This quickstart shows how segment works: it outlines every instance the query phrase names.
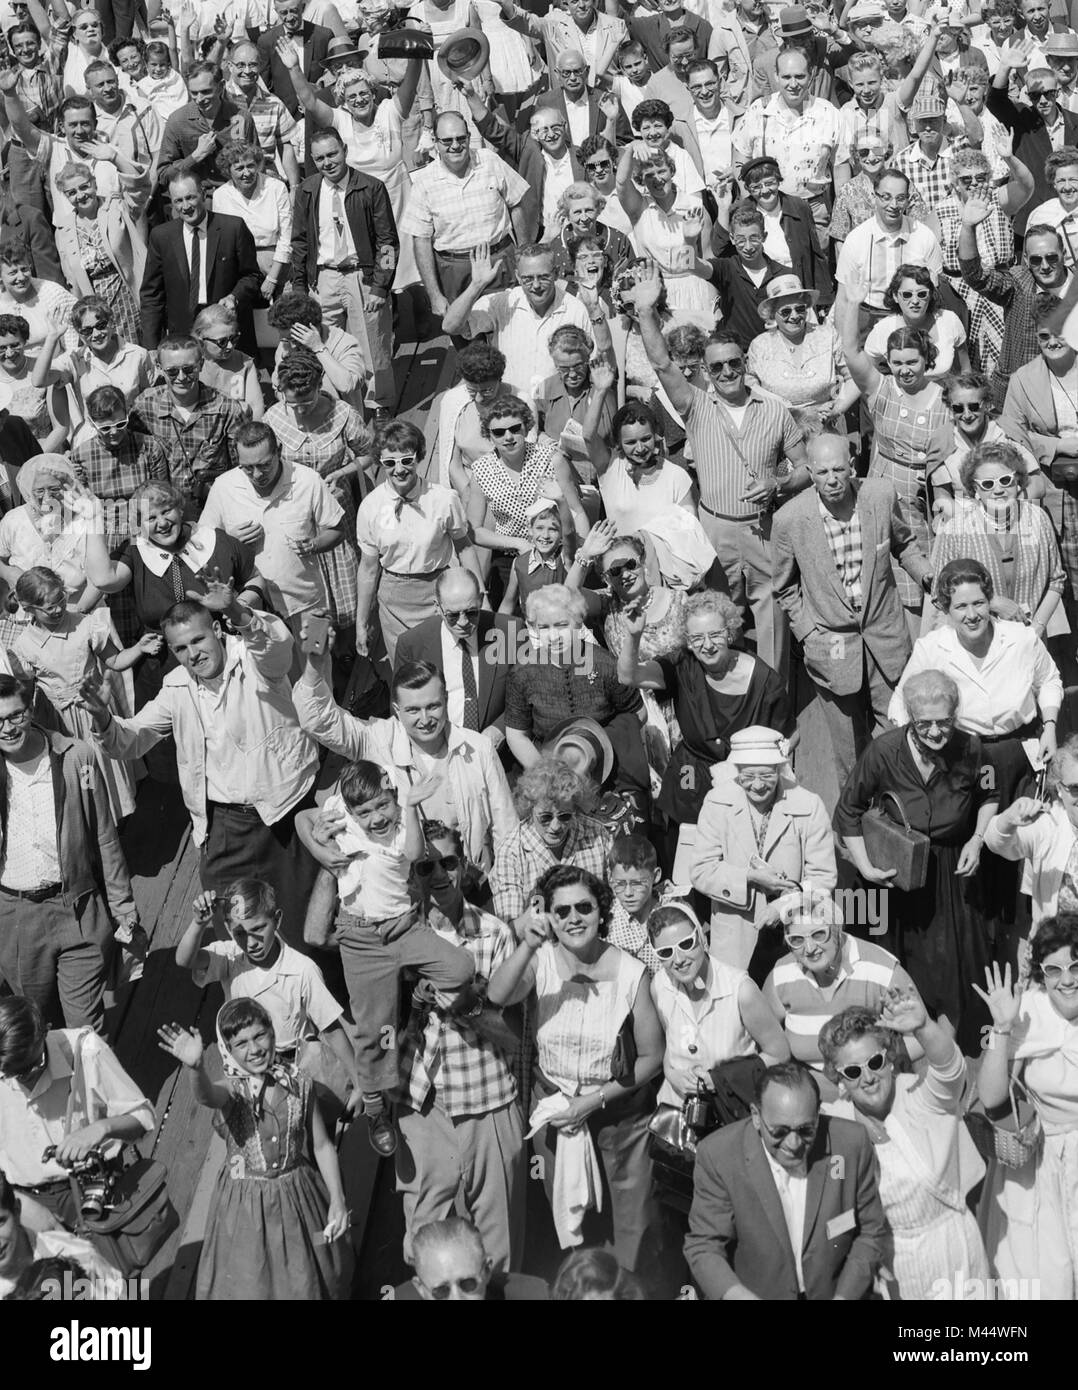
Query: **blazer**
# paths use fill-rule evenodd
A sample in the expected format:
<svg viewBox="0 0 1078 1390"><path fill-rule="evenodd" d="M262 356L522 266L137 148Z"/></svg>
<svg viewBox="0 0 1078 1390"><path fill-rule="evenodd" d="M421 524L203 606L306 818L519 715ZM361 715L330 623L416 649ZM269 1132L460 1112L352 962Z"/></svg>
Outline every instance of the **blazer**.
<svg viewBox="0 0 1078 1390"><path fill-rule="evenodd" d="M26 246L30 254L32 275L36 278L65 285L65 277L55 248L53 227L39 207L20 199L16 202L13 197L10 205L5 205L0 216L0 240L19 240Z"/></svg>
<svg viewBox="0 0 1078 1390"><path fill-rule="evenodd" d="M519 173L530 185L520 204L525 221L524 243L539 242L542 224L544 191L546 170L542 149L530 134L521 134L495 113L488 111L475 123L479 132ZM584 172L574 147L570 143L569 150L571 167L574 181L584 181ZM549 237L554 229L544 229L544 234Z"/></svg>
<svg viewBox="0 0 1078 1390"><path fill-rule="evenodd" d="M145 347L156 348L164 335L189 333L193 322L189 304L190 268L183 236L184 222L176 218L151 229L140 293L140 303ZM251 310L259 295L261 280L252 234L241 218L209 211L206 242L207 304L215 303L230 294L235 296L240 324L242 350L253 354L256 350Z"/></svg>
<svg viewBox="0 0 1078 1390"><path fill-rule="evenodd" d="M819 292L821 304L829 304L834 301L835 287L826 252L821 245L818 232L811 210L806 202L786 193L780 193L781 228L786 239L792 262L792 273L796 274L805 288L814 288ZM728 232L716 222L713 229L712 247L716 255L722 254L729 243Z"/></svg>
<svg viewBox="0 0 1078 1390"><path fill-rule="evenodd" d="M894 486L884 479L854 480L862 535L861 610L854 609L836 568L819 509L817 492L811 487L782 506L774 516L772 528L773 590L803 648L805 668L817 685L837 695L855 694L863 684L865 647L890 683L896 683L911 653L910 637L891 562L894 557L918 584L932 571L929 561L919 550L913 533L901 515Z"/></svg>
<svg viewBox="0 0 1078 1390"><path fill-rule="evenodd" d="M1022 208L1013 215L1014 234L1019 237L1024 235L1029 213L1055 195L1045 176L1045 162L1052 151L1051 139L1043 119L1033 108L1016 106L1007 93L989 85L986 101L987 109L1011 131L1014 139L1014 157L1024 165L1034 180L1033 192ZM1078 116L1063 109L1064 146L1078 145Z"/></svg>
<svg viewBox="0 0 1078 1390"><path fill-rule="evenodd" d="M1009 375L1003 409L998 423L1008 438L1027 447L1033 454L1047 477L1053 477L1055 464L1073 464L1075 460L1058 454L1059 427L1049 370L1040 354ZM1050 482L1041 504L1053 521L1058 536L1064 533L1064 492Z"/></svg>
<svg viewBox="0 0 1078 1390"><path fill-rule="evenodd" d="M553 8L541 17L518 7L503 20L509 26L545 44L547 67L556 83L555 62L558 55L568 49L581 50L580 31L574 20L564 10ZM594 86L597 78L610 68L622 43L630 37L625 23L622 19L597 11L592 32L594 46L588 81L588 86Z"/></svg>
<svg viewBox="0 0 1078 1390"><path fill-rule="evenodd" d="M588 89L589 118L588 135L594 136L602 132L606 123L606 118L599 105L599 97L604 94L599 90ZM633 139L633 132L629 121L620 105L615 126L615 144L619 149ZM555 88L538 96L539 103L558 107L564 114L565 108L564 97L560 89ZM515 127L523 133L527 133L527 124L535 108L530 106L520 113Z"/></svg>
<svg viewBox="0 0 1078 1390"><path fill-rule="evenodd" d="M384 182L354 169L349 169L344 192L345 211L364 283L387 297L393 282L400 241L390 199ZM293 288L305 292L316 287L318 278L319 234L318 211L323 175L315 174L302 181L295 195L293 218L292 263ZM386 253L389 248L394 253L391 263Z"/></svg>
<svg viewBox="0 0 1078 1390"><path fill-rule="evenodd" d="M526 641L524 628L509 616L482 611L477 626L479 654L478 717L480 729L484 730L492 725L504 729L507 676L519 646ZM406 663L424 660L443 672L441 631L443 623L440 614L427 619L399 638L396 653L396 670Z"/></svg>
<svg viewBox="0 0 1078 1390"><path fill-rule="evenodd" d="M699 1144L694 1171L694 1194L684 1252L693 1275L708 1300L721 1300L734 1284L742 1284L763 1300L797 1300L797 1270L777 1188L762 1142L750 1118L720 1129ZM886 1226L878 1188L877 1166L870 1139L861 1124L822 1115L808 1159L807 1195L801 1256L806 1298L811 1301L831 1300L836 1294L853 1301L868 1293L883 1254Z"/></svg>
<svg viewBox="0 0 1078 1390"><path fill-rule="evenodd" d="M713 29L710 22L699 15L686 10L681 19L674 24L662 14L630 18L628 25L630 36L644 46L655 70L667 65L668 56L663 44L665 37L675 28L686 28L695 36L697 57L713 57L712 48Z"/></svg>
<svg viewBox="0 0 1078 1390"><path fill-rule="evenodd" d="M278 23L259 36L257 43L261 78L295 118L300 114L301 108L289 71L281 61L276 50L277 41L285 34L284 27ZM303 74L311 84L317 83L325 68L325 55L333 33L328 27L305 21L302 29L303 51Z"/></svg>
<svg viewBox="0 0 1078 1390"><path fill-rule="evenodd" d="M96 220L102 234L102 244L113 265L126 284L133 286L142 282L146 258L146 242L134 223L122 196L115 195L101 202ZM73 293L79 297L94 294L93 286L82 261L78 243L77 220L73 218L57 227L55 233L55 243L65 277Z"/></svg>

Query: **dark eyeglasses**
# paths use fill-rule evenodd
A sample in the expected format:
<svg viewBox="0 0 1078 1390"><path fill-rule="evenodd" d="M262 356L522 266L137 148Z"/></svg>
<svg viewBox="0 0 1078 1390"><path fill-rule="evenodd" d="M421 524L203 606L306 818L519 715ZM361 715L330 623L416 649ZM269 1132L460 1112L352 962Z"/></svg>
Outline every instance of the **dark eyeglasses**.
<svg viewBox="0 0 1078 1390"><path fill-rule="evenodd" d="M440 138L436 142L444 148L462 148L468 144L469 138L466 134L465 136Z"/></svg>
<svg viewBox="0 0 1078 1390"><path fill-rule="evenodd" d="M522 434L524 431L524 426L521 422L510 426L494 427L489 428L489 433L492 438L500 438Z"/></svg>
<svg viewBox="0 0 1078 1390"><path fill-rule="evenodd" d="M111 322L106 320L89 323L84 323L76 329L80 335L87 336L99 330L112 328Z"/></svg>
<svg viewBox="0 0 1078 1390"><path fill-rule="evenodd" d="M857 157L862 161L873 156L877 155L882 158L883 156L883 150L876 148L858 148L855 152Z"/></svg>
<svg viewBox="0 0 1078 1390"><path fill-rule="evenodd" d="M934 728L943 731L948 731L956 725L956 717L948 717L943 719L923 720L911 720L912 726L918 734L929 734Z"/></svg>
<svg viewBox="0 0 1078 1390"><path fill-rule="evenodd" d="M1058 253L1049 253L1044 255L1027 255L1027 262L1031 267L1040 265L1049 266L1058 265L1062 256Z"/></svg>
<svg viewBox="0 0 1078 1390"><path fill-rule="evenodd" d="M31 716L31 712L27 708L15 713L7 715L0 715L0 727L21 725L29 720Z"/></svg>
<svg viewBox="0 0 1078 1390"><path fill-rule="evenodd" d="M966 413L979 413L985 409L986 404L983 400L971 403L966 403L956 402L951 404L950 408L953 413L961 414Z"/></svg>
<svg viewBox="0 0 1078 1390"><path fill-rule="evenodd" d="M477 621L481 611L477 605L459 610L442 610L444 619L452 626L463 620L471 622Z"/></svg>
<svg viewBox="0 0 1078 1390"><path fill-rule="evenodd" d="M607 567L605 574L608 579L619 580L626 576L637 572L640 566L638 560L626 560L621 562L617 562Z"/></svg>
<svg viewBox="0 0 1078 1390"><path fill-rule="evenodd" d="M216 338L209 335L202 335L202 341L210 343L219 348L231 347L239 340L240 334L236 332L221 338Z"/></svg>
<svg viewBox="0 0 1078 1390"><path fill-rule="evenodd" d="M864 1065L853 1064L839 1068L839 1074L847 1080L855 1083L859 1082L862 1076L866 1070L873 1074L880 1072L887 1063L887 1055L881 1051L869 1057Z"/></svg>
<svg viewBox="0 0 1078 1390"><path fill-rule="evenodd" d="M974 484L976 488L985 493L990 493L997 487L1009 487L1015 482L1016 474L1012 473L1006 473L994 479L974 479Z"/></svg>
<svg viewBox="0 0 1078 1390"><path fill-rule="evenodd" d="M588 173L603 173L613 167L613 161L607 157L607 159L599 160L585 164L585 171Z"/></svg>
<svg viewBox="0 0 1078 1390"><path fill-rule="evenodd" d="M782 1144L790 1135L795 1135L806 1143L811 1143L815 1136L818 1126L818 1121L799 1126L780 1126L773 1129L759 1116L762 1127L776 1144Z"/></svg>
<svg viewBox="0 0 1078 1390"><path fill-rule="evenodd" d="M582 900L569 904L560 904L552 909L553 915L560 921L567 920L574 912L578 915L589 915L598 911L598 906L593 899Z"/></svg>
<svg viewBox="0 0 1078 1390"><path fill-rule="evenodd" d="M776 317L784 321L789 321L795 318L805 317L806 313L806 305L792 305L778 308L776 311Z"/></svg>
<svg viewBox="0 0 1078 1390"><path fill-rule="evenodd" d="M186 378L197 377L201 368L201 364L186 365L162 368L163 374L170 380L174 380L182 377Z"/></svg>
<svg viewBox="0 0 1078 1390"><path fill-rule="evenodd" d="M436 1301L447 1301L450 1297L454 1287L464 1294L470 1295L479 1291L483 1282L481 1277L467 1276L456 1281L439 1284L429 1288L432 1299Z"/></svg>
<svg viewBox="0 0 1078 1390"><path fill-rule="evenodd" d="M460 856L453 854L444 856L422 859L415 861L415 872L421 877L430 877L437 866L448 873L455 873L461 862Z"/></svg>
<svg viewBox="0 0 1078 1390"><path fill-rule="evenodd" d="M691 935L678 941L674 946L654 947L655 955L662 961L668 961L672 959L675 953L686 954L690 953L696 945L697 939L695 930Z"/></svg>
<svg viewBox="0 0 1078 1390"><path fill-rule="evenodd" d="M740 357L736 359L728 359L715 362L705 362L706 369L710 375L738 375L742 373L744 365L744 359Z"/></svg>
<svg viewBox="0 0 1078 1390"><path fill-rule="evenodd" d="M971 188L979 186L987 186L989 182L989 176L985 173L976 175L956 176L955 181L959 186L966 188Z"/></svg>
<svg viewBox="0 0 1078 1390"><path fill-rule="evenodd" d="M575 816L575 811L569 810L562 811L540 811L534 812L534 820L545 828L555 822L562 824L571 822Z"/></svg>

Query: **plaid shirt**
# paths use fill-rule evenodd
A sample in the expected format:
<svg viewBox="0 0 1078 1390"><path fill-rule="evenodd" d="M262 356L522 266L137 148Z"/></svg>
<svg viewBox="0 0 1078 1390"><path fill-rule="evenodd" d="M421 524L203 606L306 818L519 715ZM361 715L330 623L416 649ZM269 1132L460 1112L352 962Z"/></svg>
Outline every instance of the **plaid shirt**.
<svg viewBox="0 0 1078 1390"><path fill-rule="evenodd" d="M591 818L578 813L558 854L552 852L529 820L504 839L496 851L492 880L495 913L502 921L511 922L523 913L539 878L558 863L569 864L591 873L601 880L606 878L606 861L612 842L610 830Z"/></svg>
<svg viewBox="0 0 1078 1390"><path fill-rule="evenodd" d="M452 1021L416 1005L413 1011L401 1053L401 1074L403 1079L398 1098L420 1112L433 1094L435 1102L450 1118L487 1114L516 1100L517 1090L508 1059L501 1050L473 1030L466 1019ZM475 985L485 987L497 968L512 956L516 943L512 932L496 917L469 906L464 909L461 928L455 928L435 910L430 919L443 938L469 951L475 962Z"/></svg>
<svg viewBox="0 0 1078 1390"><path fill-rule="evenodd" d="M77 478L97 497L103 501L130 499L137 487L150 479L169 480L168 458L160 443L151 436L128 431L117 451L111 451L97 433L85 438L72 449L72 465ZM125 509L107 507L106 543L110 550L131 538L137 531Z"/></svg>
<svg viewBox="0 0 1078 1390"><path fill-rule="evenodd" d="M279 97L273 94L260 79L257 94L248 102L239 86L231 82L225 84L226 93L240 111L245 108L254 124L261 150L268 165L283 171L278 154L285 144L290 144L300 158L303 127L293 118Z"/></svg>
<svg viewBox="0 0 1078 1390"><path fill-rule="evenodd" d="M210 482L237 463L232 437L236 428L247 416L240 405L200 383L197 412L190 420L185 420L175 411L169 386L165 384L150 387L138 396L132 409L130 422L131 430L153 435L165 450L171 481L193 499L204 500Z"/></svg>
<svg viewBox="0 0 1078 1390"><path fill-rule="evenodd" d="M862 530L860 516L855 506L848 521L843 521L835 517L818 497L817 503L825 534L827 538L838 573L854 608L860 609L862 601L862 586L861 582L863 561Z"/></svg>
<svg viewBox="0 0 1078 1390"><path fill-rule="evenodd" d="M893 161L894 166L905 173L929 209L934 212L937 206L952 194L951 175L952 154L958 149L965 148L969 142L963 137L949 140L947 148L941 151L934 163L930 162L922 151L919 142L915 141L896 154Z"/></svg>
<svg viewBox="0 0 1078 1390"><path fill-rule="evenodd" d="M51 55L45 55L31 70L19 67L15 93L22 102L32 123L41 130L52 132L60 104L64 97L63 86L56 64Z"/></svg>

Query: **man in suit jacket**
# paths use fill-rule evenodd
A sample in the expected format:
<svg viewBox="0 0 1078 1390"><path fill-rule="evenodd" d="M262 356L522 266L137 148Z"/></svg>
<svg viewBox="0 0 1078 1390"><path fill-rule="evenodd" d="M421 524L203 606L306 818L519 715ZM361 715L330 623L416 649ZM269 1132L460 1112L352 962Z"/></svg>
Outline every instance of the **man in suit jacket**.
<svg viewBox="0 0 1078 1390"><path fill-rule="evenodd" d="M165 123L157 166L158 188L167 188L174 174L194 168L211 191L225 180L216 165L216 158L225 144L239 140L258 146L259 142L255 126L249 112L241 110L225 97L223 76L219 68L209 62L198 62L189 67L186 77L191 101L171 113Z"/></svg>
<svg viewBox="0 0 1078 1390"><path fill-rule="evenodd" d="M450 723L461 727L474 728L486 734L498 748L504 741L505 694L508 672L520 644L526 642L524 631L508 616L481 611L482 593L475 576L462 567L452 567L439 576L435 591L440 616L427 619L398 639L396 655L397 668L414 661L426 661L441 671L446 683ZM474 713L470 710L463 669L464 651L469 657L476 683Z"/></svg>
<svg viewBox="0 0 1078 1390"><path fill-rule="evenodd" d="M582 49L584 35L589 37L592 49L588 85L593 86L611 67L621 44L629 38L625 22L619 18L597 11L596 0L566 0L565 9L553 7L541 17L519 8L512 0L502 0L505 23L545 45L547 65L557 82L556 63L558 55L565 49Z"/></svg>
<svg viewBox="0 0 1078 1390"><path fill-rule="evenodd" d="M520 204L524 223L523 243L535 243L556 233L556 227L546 225L553 220L546 216L547 172L568 153L570 182L586 181L583 168L569 139L566 118L562 110L549 95L530 110L529 133L522 135L497 114L488 110L472 107L478 131L508 163L516 168L529 187Z"/></svg>
<svg viewBox="0 0 1078 1390"><path fill-rule="evenodd" d="M197 172L175 174L168 186L175 218L151 229L140 293L144 345L154 349L166 335L188 335L200 309L229 297L234 300L239 318L242 350L252 354L257 350L254 335L252 308L259 295L261 279L253 237L242 218L207 211L203 183ZM191 271L197 270L197 283Z"/></svg>
<svg viewBox="0 0 1078 1390"><path fill-rule="evenodd" d="M700 1143L695 1164L694 1196L684 1250L692 1273L707 1300L856 1300L866 1296L882 1256L886 1226L878 1188L876 1161L870 1139L861 1124L820 1115L818 1090L809 1070L799 1063L790 1061L768 1069L760 1079L750 1118L725 1127Z"/></svg>
<svg viewBox="0 0 1078 1390"><path fill-rule="evenodd" d="M840 788L871 738L891 726L886 716L890 697L912 651L907 622L894 577L892 557L918 582L928 588L932 569L899 511L894 487L883 479L854 480L846 437L823 434L807 443L808 468L813 486L779 509L774 518L771 537L774 589L795 637L802 643L804 666L817 688L832 737Z"/></svg>
<svg viewBox="0 0 1078 1390"><path fill-rule="evenodd" d="M1026 91L1030 106L1016 106L1006 91L1012 74L1012 67L1003 58L988 90L986 104L989 111L1011 131L1013 138L1013 155L1032 175L1035 184L1027 203L1014 215L1014 233L1021 238L1024 234L1030 212L1055 195L1044 172L1048 156L1061 145L1072 146L1078 143L1078 116L1061 108L1059 102L1059 77L1045 64L1038 64L1031 58L1032 69L1026 76ZM1057 143L1052 136L1061 121L1062 139Z"/></svg>
<svg viewBox="0 0 1078 1390"><path fill-rule="evenodd" d="M300 116L301 108L288 68L282 60L278 51L278 43L283 39L290 43L299 55L303 74L311 84L317 83L325 68L326 53L333 36L332 30L321 25L303 21L304 0L274 0L274 7L280 22L259 36L257 43L262 80L284 104L293 117Z"/></svg>
<svg viewBox="0 0 1078 1390"><path fill-rule="evenodd" d="M584 54L576 49L565 49L558 57L554 75L557 84L545 99L545 103L560 110L567 124L566 139L575 151L587 137L601 136L620 148L634 137L628 119L614 93L587 87L588 64ZM516 124L518 130L525 130L526 113L520 112Z"/></svg>

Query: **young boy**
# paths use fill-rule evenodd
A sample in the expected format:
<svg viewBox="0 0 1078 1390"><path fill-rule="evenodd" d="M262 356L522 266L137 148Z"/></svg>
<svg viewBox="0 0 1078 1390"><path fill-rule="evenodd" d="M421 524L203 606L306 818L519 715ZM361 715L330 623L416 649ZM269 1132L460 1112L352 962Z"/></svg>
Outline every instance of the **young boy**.
<svg viewBox="0 0 1078 1390"><path fill-rule="evenodd" d="M176 950L176 965L189 970L199 988L216 981L223 985L226 1000L238 997L256 998L272 1017L278 1054L305 1067L316 1080L323 1081L322 1069L315 1058L301 1058L302 1045L318 1034L332 1050L352 1089L345 1108L351 1113L359 1106L360 1094L354 1051L342 1025L343 1010L326 986L317 964L279 939L278 934L282 917L272 885L258 879L245 879L234 882L220 897L213 891L200 894L194 901L194 915ZM202 943L203 935L220 910L230 940Z"/></svg>
<svg viewBox="0 0 1078 1390"><path fill-rule="evenodd" d="M661 878L655 847L640 833L615 837L607 859L607 878L615 899L607 938L609 942L637 958L653 976L660 970L660 963L650 942L646 924L651 913L659 904L656 890Z"/></svg>
<svg viewBox="0 0 1078 1390"><path fill-rule="evenodd" d="M373 1148L384 1157L396 1152L396 1135L387 1111L385 1094L399 1083L398 1028L399 978L403 969L410 967L446 994L462 989L475 975L472 956L438 936L421 915L411 888L412 865L425 854L425 839L418 806L437 789L437 780L429 777L399 792L383 768L364 759L347 766L340 778L339 791L326 798L321 815L342 822L335 833L337 847L349 862L337 871L340 912L336 935L357 1034L357 1068ZM306 836L317 813L310 811L297 815L297 827Z"/></svg>
<svg viewBox="0 0 1078 1390"><path fill-rule="evenodd" d="M503 599L497 612L508 617L522 615L527 597L535 590L550 584L564 584L571 561L564 544L566 517L563 513L564 504L553 498L541 498L528 509L528 536L533 549L518 556L513 563Z"/></svg>

